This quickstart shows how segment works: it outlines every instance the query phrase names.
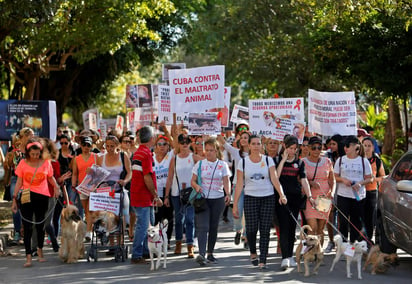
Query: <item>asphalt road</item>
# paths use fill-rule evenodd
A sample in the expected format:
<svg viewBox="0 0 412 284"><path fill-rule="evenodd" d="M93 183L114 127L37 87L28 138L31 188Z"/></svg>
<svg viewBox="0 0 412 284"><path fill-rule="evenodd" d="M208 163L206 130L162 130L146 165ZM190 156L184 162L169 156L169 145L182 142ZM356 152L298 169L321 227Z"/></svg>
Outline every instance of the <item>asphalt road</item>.
<svg viewBox="0 0 412 284"><path fill-rule="evenodd" d="M138 282L151 283L274 283L351 283L357 282L368 283L394 283L398 284L405 283L412 283L412 257L402 251L398 251L400 258L400 265L395 269L391 268L385 275L372 275L368 272L362 272L363 280L357 280L356 267L352 264L353 279L346 279L346 265L344 261L339 261L332 273L328 272L335 252L325 255L324 265L320 267L319 274L305 277L294 268L284 271L280 271L281 256L276 254L276 236L272 234L271 238L267 270L261 271L251 265L248 256L248 251L244 250L242 245L236 246L233 242L232 224L225 224L222 221L214 256L219 260L219 264L211 264L201 267L192 259L188 259L185 255L173 256L173 240L171 249L168 254L167 269L160 268L157 272L150 272L150 264L130 264L130 257L124 262L115 262L112 257L107 257L105 252L101 252L97 262L89 262L85 259L81 260L76 264L64 264L52 250L49 246L45 245L45 256L48 262L40 263L34 258L32 268L22 268L25 261L23 245L7 248L14 255L0 256L0 283L134 283ZM131 243L127 242L130 251Z"/></svg>

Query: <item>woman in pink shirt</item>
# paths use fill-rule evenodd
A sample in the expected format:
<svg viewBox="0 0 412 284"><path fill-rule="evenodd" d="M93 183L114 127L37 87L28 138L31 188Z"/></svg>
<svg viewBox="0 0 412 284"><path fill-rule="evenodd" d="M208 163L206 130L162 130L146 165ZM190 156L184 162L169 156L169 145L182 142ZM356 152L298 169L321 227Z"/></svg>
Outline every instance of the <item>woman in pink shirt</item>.
<svg viewBox="0 0 412 284"><path fill-rule="evenodd" d="M49 198L51 194L48 188L48 181L54 186L54 198L60 196L60 188L53 176L53 169L49 160L42 160L43 145L38 140L34 139L30 139L25 147L26 153L25 158L18 165L15 171L17 176L16 189L13 196L12 211L16 213L18 209L17 204L17 195L20 189L30 188L30 203L21 204L20 210L23 221L24 231L24 241L26 256L26 262L23 267L29 267L32 265L31 244L32 230L33 224L35 224L37 233L38 247L38 262L45 262L42 251L44 240L44 223L48 206ZM33 220L33 214L35 217Z"/></svg>

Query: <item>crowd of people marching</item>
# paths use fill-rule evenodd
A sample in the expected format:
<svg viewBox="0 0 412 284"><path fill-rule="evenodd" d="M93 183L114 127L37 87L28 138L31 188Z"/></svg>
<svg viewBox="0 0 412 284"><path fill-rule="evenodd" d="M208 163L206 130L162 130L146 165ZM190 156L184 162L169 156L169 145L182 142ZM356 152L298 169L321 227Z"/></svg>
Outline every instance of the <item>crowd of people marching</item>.
<svg viewBox="0 0 412 284"><path fill-rule="evenodd" d="M135 133L110 131L103 141L97 131L84 130L77 133L66 127L59 128L56 141L36 136L31 128L23 128L12 137L11 145L5 155L6 184L11 193L15 242L23 239L26 255L25 267L32 266L32 256L37 254L39 261L45 261L43 253L44 240L51 245L54 251L58 252L59 220L64 203L62 189L67 190L69 202L77 206L87 224L86 242L91 240L92 224L89 209L89 197L76 190L93 164L102 167L111 172L107 180L114 180L127 192L124 213L128 237L133 243L131 263L145 263L148 256L147 227L167 218L169 247L174 243L174 254L181 255L185 245L188 258L194 258L200 265L219 262L214 253L220 220L228 222L227 209L232 208L233 218L234 242L237 246L242 241L245 248L249 250L251 264L265 270L269 250L270 230L275 227L278 238L277 252L282 256L281 269L297 266L293 256L296 228L304 224L310 225L313 234L319 235L323 246L324 232L327 226L329 243L325 246L328 253L334 248L333 237L337 228L350 243L365 237L371 245L374 233L374 216L377 200L377 185L385 174L376 141L365 131L358 131L359 135L343 137L337 134L327 139L307 133L301 145L296 137L287 135L280 141L253 135L247 123L239 123L234 129L216 137L188 135L187 129L180 125L173 125L170 131L163 123L154 128L145 125ZM196 210L190 202L183 202L181 192L196 191L206 200L203 210ZM30 203L17 204L19 190L30 188ZM195 259L195 246L199 249Z"/></svg>

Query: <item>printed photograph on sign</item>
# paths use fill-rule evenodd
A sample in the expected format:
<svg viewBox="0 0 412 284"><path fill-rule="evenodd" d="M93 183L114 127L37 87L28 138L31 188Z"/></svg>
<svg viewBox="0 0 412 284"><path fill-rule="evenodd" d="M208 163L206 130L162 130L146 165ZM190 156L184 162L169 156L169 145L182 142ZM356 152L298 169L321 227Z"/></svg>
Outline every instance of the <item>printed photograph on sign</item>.
<svg viewBox="0 0 412 284"><path fill-rule="evenodd" d="M235 104L233 109L230 121L236 124L240 123L244 123L249 121L249 111L248 107L243 106Z"/></svg>
<svg viewBox="0 0 412 284"><path fill-rule="evenodd" d="M134 108L138 107L138 93L137 89L138 85L127 85L126 88L126 108Z"/></svg>
<svg viewBox="0 0 412 284"><path fill-rule="evenodd" d="M138 91L137 89L138 95L138 107L151 107L153 106L153 102L152 89L151 84L145 84L143 85L138 85Z"/></svg>
<svg viewBox="0 0 412 284"><path fill-rule="evenodd" d="M286 98L282 99L279 98L275 99L269 99L249 100L249 125L255 134L264 136L275 140L282 141L284 136L287 134L296 136L301 143L305 132L303 98Z"/></svg>
<svg viewBox="0 0 412 284"><path fill-rule="evenodd" d="M95 125L100 125L99 116L99 114L98 109L90 109L82 113L83 123L84 129L88 130L90 127L91 123L95 124L91 121L90 120L90 115L89 115L91 112L96 119L96 121ZM92 129L95 130L97 129Z"/></svg>
<svg viewBox="0 0 412 284"><path fill-rule="evenodd" d="M231 91L231 87L225 87L224 90L224 100L225 104L223 108L213 108L206 111L209 112L218 112L218 118L221 122L221 126L224 127L228 127L229 121L229 113L230 103Z"/></svg>
<svg viewBox="0 0 412 284"><path fill-rule="evenodd" d="M191 135L201 135L205 134L212 135L216 135L221 133L221 126L220 122L217 117L217 113L207 112L205 113L189 113L189 123L188 128L190 136Z"/></svg>
<svg viewBox="0 0 412 284"><path fill-rule="evenodd" d="M164 81L168 81L169 79L169 70L178 69L185 69L186 67L186 63L165 63L167 64L162 64L162 80Z"/></svg>

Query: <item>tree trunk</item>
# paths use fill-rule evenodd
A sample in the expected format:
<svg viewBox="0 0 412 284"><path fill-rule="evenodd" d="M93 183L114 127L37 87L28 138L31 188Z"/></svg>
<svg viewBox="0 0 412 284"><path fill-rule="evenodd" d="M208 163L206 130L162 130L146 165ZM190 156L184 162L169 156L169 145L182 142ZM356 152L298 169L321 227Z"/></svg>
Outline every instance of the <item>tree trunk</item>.
<svg viewBox="0 0 412 284"><path fill-rule="evenodd" d="M398 138L403 138L403 129L400 114L400 110L398 105L391 98L388 102L388 117L385 129L384 144L383 143L382 153L394 158L393 163L397 159L398 154L394 153L395 149L403 151L403 144L397 143Z"/></svg>

